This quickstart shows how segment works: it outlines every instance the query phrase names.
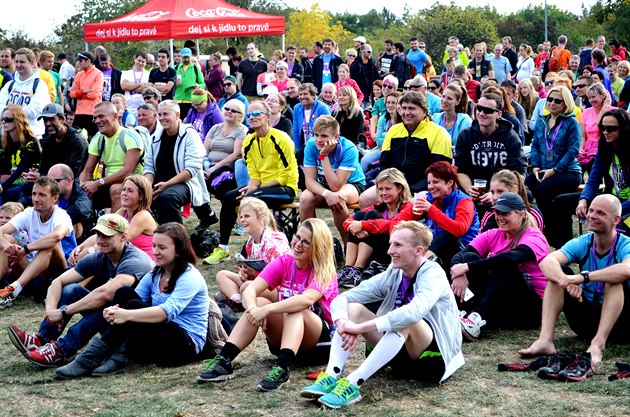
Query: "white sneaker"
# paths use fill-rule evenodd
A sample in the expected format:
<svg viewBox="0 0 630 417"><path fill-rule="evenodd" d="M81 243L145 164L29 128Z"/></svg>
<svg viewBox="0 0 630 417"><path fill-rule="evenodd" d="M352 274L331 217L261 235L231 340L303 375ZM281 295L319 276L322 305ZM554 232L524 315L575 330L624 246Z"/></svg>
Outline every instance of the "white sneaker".
<svg viewBox="0 0 630 417"><path fill-rule="evenodd" d="M477 341L479 337L481 328L487 323L479 314L475 312L471 313L466 317L466 312L461 310L460 315L460 322L463 336L470 341Z"/></svg>

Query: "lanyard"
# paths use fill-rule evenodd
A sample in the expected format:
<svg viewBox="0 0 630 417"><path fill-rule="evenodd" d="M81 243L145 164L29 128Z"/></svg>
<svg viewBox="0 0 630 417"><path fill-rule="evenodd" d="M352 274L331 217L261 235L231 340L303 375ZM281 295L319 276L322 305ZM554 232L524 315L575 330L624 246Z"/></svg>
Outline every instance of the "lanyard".
<svg viewBox="0 0 630 417"><path fill-rule="evenodd" d="M621 164L617 155L614 155L611 165L612 177L613 181L614 193L617 197L623 200L630 198L630 191L625 185L623 167L622 169Z"/></svg>
<svg viewBox="0 0 630 417"><path fill-rule="evenodd" d="M291 276L289 286L289 288L284 290L282 299L286 299L291 297L296 294L294 290L293 291L294 281L297 269L295 262L294 261L292 268ZM309 282L313 272L311 267L308 271L307 279L302 283L297 293L298 295L302 293L307 282Z"/></svg>
<svg viewBox="0 0 630 417"><path fill-rule="evenodd" d="M616 232L614 240L609 252L606 262L604 269L605 268L609 267L612 263L614 259L614 252L618 239L620 233ZM593 241L591 250L591 254L593 270L597 270L597 263L596 265L597 258L596 245L595 241L595 237L593 237ZM595 292L599 293L603 293L604 287L604 282L596 282L595 285Z"/></svg>
<svg viewBox="0 0 630 417"><path fill-rule="evenodd" d="M552 150L557 136L559 132L564 120L561 120L559 124L556 127L555 125L556 129L552 138L551 145L549 145L549 143L547 139L548 135L549 132L550 134L551 128L550 129L548 133L546 129L544 129L544 134L546 147L547 151L551 151Z"/></svg>
<svg viewBox="0 0 630 417"><path fill-rule="evenodd" d="M442 117L442 122L443 126L447 131L451 137L452 139L454 133L457 122L458 117L458 113L455 113L454 122L453 120L453 125L450 130L447 127L446 114L444 113Z"/></svg>

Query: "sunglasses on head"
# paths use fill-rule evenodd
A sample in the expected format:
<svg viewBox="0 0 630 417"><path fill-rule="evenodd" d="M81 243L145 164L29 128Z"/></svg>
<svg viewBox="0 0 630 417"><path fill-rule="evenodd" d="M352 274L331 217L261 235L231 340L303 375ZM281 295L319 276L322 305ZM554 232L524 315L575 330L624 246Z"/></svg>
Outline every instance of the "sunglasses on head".
<svg viewBox="0 0 630 417"><path fill-rule="evenodd" d="M229 87L233 85L233 83L229 82L225 83L224 82L223 87Z"/></svg>
<svg viewBox="0 0 630 417"><path fill-rule="evenodd" d="M483 106L478 104L477 107L477 111L485 114L488 115L492 114L496 112L500 112L501 110L494 108Z"/></svg>
<svg viewBox="0 0 630 417"><path fill-rule="evenodd" d="M619 126L611 125L601 125L601 129L603 132L612 133L616 132L619 130Z"/></svg>
<svg viewBox="0 0 630 417"><path fill-rule="evenodd" d="M258 110L257 110L247 113L247 117L249 118L253 117L255 118L259 117L263 114L267 114L266 112Z"/></svg>
<svg viewBox="0 0 630 417"><path fill-rule="evenodd" d="M15 118L13 117L2 117L2 122L7 123L9 123L14 122Z"/></svg>
<svg viewBox="0 0 630 417"><path fill-rule="evenodd" d="M236 109L235 109L228 107L224 107L224 111L238 114L242 114L242 112Z"/></svg>
<svg viewBox="0 0 630 417"><path fill-rule="evenodd" d="M547 102L549 103L554 102L556 104L563 104L564 102L564 100L563 99L553 98L550 96L547 97Z"/></svg>

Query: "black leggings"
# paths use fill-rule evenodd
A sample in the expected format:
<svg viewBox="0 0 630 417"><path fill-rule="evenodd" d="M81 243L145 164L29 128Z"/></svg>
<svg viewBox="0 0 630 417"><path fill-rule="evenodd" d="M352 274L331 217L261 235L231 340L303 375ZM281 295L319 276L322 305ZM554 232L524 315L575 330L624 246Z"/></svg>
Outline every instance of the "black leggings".
<svg viewBox="0 0 630 417"><path fill-rule="evenodd" d="M473 275L469 271L467 275L469 279L469 286L475 297L467 302L462 303L461 309L468 311L476 311L486 320L489 326L507 329L515 328L522 329L531 329L540 327L542 308L542 298L536 293L516 266L512 266L503 270L492 270ZM470 260L479 258L475 256Z"/></svg>
<svg viewBox="0 0 630 417"><path fill-rule="evenodd" d="M391 259L387 253L387 251L389 244L389 233L370 234L366 237L361 239L350 233L348 237L348 243L356 243L354 244L364 243L373 249L373 252L369 260L374 260L380 263L389 264ZM361 221L366 220L383 219L382 214L376 210L371 210L369 211L359 211L354 214L354 220Z"/></svg>
<svg viewBox="0 0 630 417"><path fill-rule="evenodd" d="M146 323L127 322L123 324L110 326L102 335L102 341L115 350L127 340L127 354L136 360L166 366L181 366L198 360L198 355L193 341L186 331L174 322ZM151 307L151 305L143 301L134 290L129 287L121 287L116 292L112 304L129 310Z"/></svg>
<svg viewBox="0 0 630 417"><path fill-rule="evenodd" d="M550 245L556 248L560 248L567 242L573 238L573 216L576 212L576 208L579 202L580 193L573 193L561 194L554 199L554 219L553 224L548 224L546 217L545 220L545 227L548 232L546 236Z"/></svg>
<svg viewBox="0 0 630 417"><path fill-rule="evenodd" d="M526 185L533 195L536 201L537 205L543 216L545 225L545 234L548 238L555 234L555 228L561 216L557 215L554 205L555 198L563 194L574 192L580 184L582 180L581 174L577 172L565 172L558 173L548 178L542 183L537 180L534 174L530 174L526 180Z"/></svg>
<svg viewBox="0 0 630 417"><path fill-rule="evenodd" d="M240 199L236 200L241 194L239 189L235 189L227 193L224 197L220 215L220 244L227 245L233 228L237 219L237 208L240 204ZM291 187L283 186L275 186L271 187L261 187L247 194L246 196L259 198L265 202L271 208L276 208L282 205L292 203L295 196L295 192Z"/></svg>

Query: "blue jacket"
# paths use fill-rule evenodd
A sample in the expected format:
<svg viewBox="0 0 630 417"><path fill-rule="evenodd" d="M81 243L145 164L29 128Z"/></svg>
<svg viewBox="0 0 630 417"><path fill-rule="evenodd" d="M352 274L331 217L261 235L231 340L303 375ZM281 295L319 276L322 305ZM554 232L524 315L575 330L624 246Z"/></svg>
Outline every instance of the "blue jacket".
<svg viewBox="0 0 630 417"><path fill-rule="evenodd" d="M452 193L444 198L442 202L442 212L452 219L456 219L456 210L459 202L464 199L468 199L472 200L471 197L466 194L459 189L454 189ZM478 235L480 227L480 223L476 207L473 221L466 233L458 239L461 244L465 246ZM445 231L432 220L427 218L426 223L434 236L447 231ZM430 192L427 196L427 200L431 203L433 203L434 199Z"/></svg>
<svg viewBox="0 0 630 417"><path fill-rule="evenodd" d="M577 157L579 151L581 139L581 130L578 120L572 115L561 115L559 116L553 129L549 133L549 120L551 116L550 114L540 118L536 125L531 146L531 153L530 158L532 167L537 167L541 169L550 169L554 168L558 172L576 172L581 173L581 169ZM553 137L557 136L553 145L553 156L551 162L546 159L547 152L545 140L545 132L548 132L547 140L550 144ZM556 131L560 128L559 132Z"/></svg>
<svg viewBox="0 0 630 417"><path fill-rule="evenodd" d="M466 114L461 113L457 113L457 117L455 125L450 130L446 128L446 126L442 124L443 122L442 118L445 112L440 112L432 115L433 122L446 129L452 139L453 146L455 146L457 138L460 132L466 128L470 127L472 124L472 119Z"/></svg>
<svg viewBox="0 0 630 417"><path fill-rule="evenodd" d="M586 199L590 203L599 192L599 186L604 178L607 185L613 183L612 172L612 159L614 155L607 157L603 156L600 151L595 156L593 165L586 184L581 194L580 199ZM623 181L619 192L613 186L613 190L606 189L605 192L610 192L621 200L625 211L626 206L630 206L630 201L627 197L630 193L630 173L623 169L622 176Z"/></svg>
<svg viewBox="0 0 630 417"><path fill-rule="evenodd" d="M303 132L304 114L304 106L300 103L295 106L293 110L293 134L292 138L295 145L295 149L297 150L304 145L309 138L304 138ZM323 115L331 115L330 111L327 105L320 101L316 100L311 109L310 120L309 118L310 131L313 132L313 126L317 118Z"/></svg>

